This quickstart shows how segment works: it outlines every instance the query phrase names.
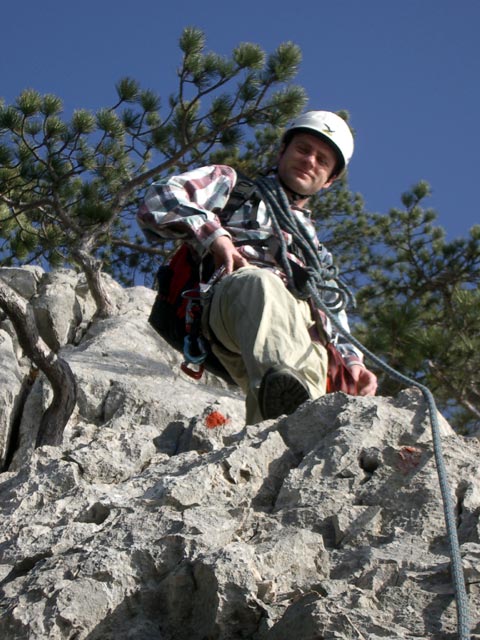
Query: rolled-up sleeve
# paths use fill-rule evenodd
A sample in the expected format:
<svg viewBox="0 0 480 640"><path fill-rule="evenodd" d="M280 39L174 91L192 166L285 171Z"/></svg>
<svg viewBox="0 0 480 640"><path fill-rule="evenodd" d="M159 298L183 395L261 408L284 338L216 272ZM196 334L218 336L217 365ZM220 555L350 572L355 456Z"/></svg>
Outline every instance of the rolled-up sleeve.
<svg viewBox="0 0 480 640"><path fill-rule="evenodd" d="M199 254L203 255L216 237L229 234L222 226L218 214L224 207L237 180L237 174L233 168L223 165L210 165L182 174L163 179L152 184L147 191L144 201L137 213L137 221L147 239L151 242L162 242L169 239L182 239L191 243Z"/></svg>

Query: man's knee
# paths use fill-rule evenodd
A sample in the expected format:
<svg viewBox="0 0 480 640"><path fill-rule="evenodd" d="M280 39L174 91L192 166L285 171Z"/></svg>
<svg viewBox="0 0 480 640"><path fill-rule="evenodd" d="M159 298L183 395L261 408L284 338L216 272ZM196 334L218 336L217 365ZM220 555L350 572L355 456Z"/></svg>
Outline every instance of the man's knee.
<svg viewBox="0 0 480 640"><path fill-rule="evenodd" d="M219 294L231 297L236 300L240 299L247 305L254 305L260 303L271 295L273 295L276 301L282 300L286 297L291 296L280 277L268 269L264 269L253 267L244 267L226 277L219 285Z"/></svg>

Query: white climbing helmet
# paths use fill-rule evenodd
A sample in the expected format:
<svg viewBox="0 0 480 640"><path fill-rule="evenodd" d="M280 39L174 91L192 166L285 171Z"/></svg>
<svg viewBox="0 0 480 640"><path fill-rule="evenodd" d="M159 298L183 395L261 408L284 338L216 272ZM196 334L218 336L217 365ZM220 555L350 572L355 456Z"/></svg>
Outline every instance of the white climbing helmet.
<svg viewBox="0 0 480 640"><path fill-rule="evenodd" d="M304 131L318 136L331 146L337 155L338 161L336 172L340 175L348 164L353 154L354 146L354 140L350 129L346 121L336 114L328 111L308 111L297 118L286 130L283 137L283 142L288 143L294 131Z"/></svg>

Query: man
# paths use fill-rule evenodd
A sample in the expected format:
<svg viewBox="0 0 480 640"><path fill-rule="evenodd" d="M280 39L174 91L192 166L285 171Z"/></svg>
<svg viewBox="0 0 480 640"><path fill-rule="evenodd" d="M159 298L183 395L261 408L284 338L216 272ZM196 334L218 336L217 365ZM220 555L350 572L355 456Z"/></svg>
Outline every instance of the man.
<svg viewBox="0 0 480 640"><path fill-rule="evenodd" d="M327 364L325 342L334 339L356 384L358 395L374 395L377 387L375 375L364 367L362 354L333 329L326 315L322 313L321 340L313 339L315 324L311 301L298 296L279 258L279 243L283 243L284 253L292 265L304 264L296 249L296 239L272 220L272 210L262 202L247 202L227 220L222 221L221 212L237 180L237 175L232 167L213 165L162 180L152 185L138 214L138 221L147 238L154 241L176 238L185 239L202 258L211 253L218 268L224 267L224 275L216 286L203 319L204 332L210 339L213 352L246 394L247 424L293 412L304 400L318 398L326 392ZM280 149L276 174L267 179L282 187L290 206L289 213L315 248L318 244L315 229L306 206L310 197L328 187L344 172L353 152L353 138L347 123L336 114L326 111L310 111L299 117L285 132ZM336 309L336 320L348 332L348 321L344 309ZM323 249L322 259L331 262L331 256Z"/></svg>

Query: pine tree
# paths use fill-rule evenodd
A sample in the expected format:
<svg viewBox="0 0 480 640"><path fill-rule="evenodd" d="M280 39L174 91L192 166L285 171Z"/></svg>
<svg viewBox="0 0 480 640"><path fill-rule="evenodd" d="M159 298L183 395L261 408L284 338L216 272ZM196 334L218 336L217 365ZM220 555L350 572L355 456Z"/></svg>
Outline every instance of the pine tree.
<svg viewBox="0 0 480 640"><path fill-rule="evenodd" d="M357 327L357 332L362 335L368 348L381 355L396 369L428 386L435 395L438 403L447 413L457 428L463 430L480 424L480 336L478 314L480 307L480 225L473 226L468 237L446 242L444 229L435 225L436 213L431 209L424 209L422 204L429 194L429 185L421 181L402 197L404 209L392 209L387 216L369 215L375 241L370 242L362 271L364 284L357 296L362 324ZM398 383L381 374L380 393L390 394L398 391Z"/></svg>
<svg viewBox="0 0 480 640"><path fill-rule="evenodd" d="M205 37L199 29L187 28L181 35L182 64L178 72L178 90L163 103L153 91L143 89L131 78L122 79L116 86L118 99L113 106L93 113L79 108L68 121L62 118L62 100L52 95L41 96L34 90L25 90L13 105L0 107L0 217L3 265L43 261L47 266L68 265L84 271L101 317L114 312L100 277L101 269L109 271L119 279L131 282L136 269L141 269L140 238L133 238L131 221L143 189L153 178L200 164L219 147L236 154L249 130L282 127L303 108L306 99L303 89L290 84L299 67L301 52L293 43L284 43L268 56L255 44L241 44L227 58L205 50Z"/></svg>

